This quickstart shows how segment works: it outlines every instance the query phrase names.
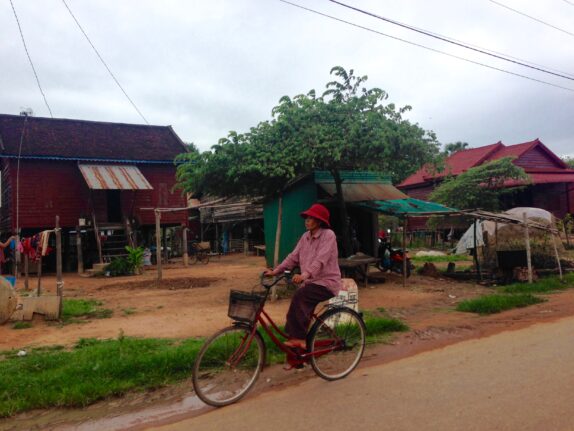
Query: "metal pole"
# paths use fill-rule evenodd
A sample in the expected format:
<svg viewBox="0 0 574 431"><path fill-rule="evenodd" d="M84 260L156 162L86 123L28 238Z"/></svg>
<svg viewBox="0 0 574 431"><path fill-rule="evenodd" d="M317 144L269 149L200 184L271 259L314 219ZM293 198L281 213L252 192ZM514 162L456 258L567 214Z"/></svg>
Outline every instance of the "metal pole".
<svg viewBox="0 0 574 431"><path fill-rule="evenodd" d="M532 284L532 278L533 278L532 274L531 251L529 237L529 231L526 212L524 212L523 215L523 221L525 229L525 241L527 256L528 278L528 282Z"/></svg>
<svg viewBox="0 0 574 431"><path fill-rule="evenodd" d="M156 246L157 280L159 283L162 279L162 264L161 241L161 228L160 224L161 216L161 212L157 209L155 210L156 238Z"/></svg>

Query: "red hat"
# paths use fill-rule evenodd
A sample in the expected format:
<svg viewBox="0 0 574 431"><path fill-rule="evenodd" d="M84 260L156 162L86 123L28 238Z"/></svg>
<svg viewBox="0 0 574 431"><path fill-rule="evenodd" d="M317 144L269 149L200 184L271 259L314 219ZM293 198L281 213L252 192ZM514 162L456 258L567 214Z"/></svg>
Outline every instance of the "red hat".
<svg viewBox="0 0 574 431"><path fill-rule="evenodd" d="M329 210L324 206L320 204L313 204L309 209L299 214L303 217L312 217L324 223L329 227L330 227L329 219L330 215Z"/></svg>

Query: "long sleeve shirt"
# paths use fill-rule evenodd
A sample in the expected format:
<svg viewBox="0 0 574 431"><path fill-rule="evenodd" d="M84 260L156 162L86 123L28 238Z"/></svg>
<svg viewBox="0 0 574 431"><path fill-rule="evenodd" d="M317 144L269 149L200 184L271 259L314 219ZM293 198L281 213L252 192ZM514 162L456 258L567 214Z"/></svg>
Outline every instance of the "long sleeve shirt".
<svg viewBox="0 0 574 431"><path fill-rule="evenodd" d="M332 230L319 228L312 236L310 230L302 235L294 250L275 268L274 273L279 273L296 266L300 267L302 276L306 277L305 284L315 284L323 286L330 290L336 296L341 288L341 275L338 263L338 251L335 234Z"/></svg>

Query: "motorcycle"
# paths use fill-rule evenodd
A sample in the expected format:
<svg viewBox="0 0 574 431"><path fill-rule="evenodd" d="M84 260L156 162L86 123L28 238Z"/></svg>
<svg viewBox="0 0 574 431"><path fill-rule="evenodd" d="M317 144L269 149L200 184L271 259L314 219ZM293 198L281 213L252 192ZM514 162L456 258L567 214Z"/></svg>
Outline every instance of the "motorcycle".
<svg viewBox="0 0 574 431"><path fill-rule="evenodd" d="M405 257L405 254L402 249L396 249L392 247L388 238L378 238L378 255L379 261L376 266L382 271L392 271L402 275L403 272L403 261ZM406 276L410 278L411 272L414 268L408 255L406 252Z"/></svg>

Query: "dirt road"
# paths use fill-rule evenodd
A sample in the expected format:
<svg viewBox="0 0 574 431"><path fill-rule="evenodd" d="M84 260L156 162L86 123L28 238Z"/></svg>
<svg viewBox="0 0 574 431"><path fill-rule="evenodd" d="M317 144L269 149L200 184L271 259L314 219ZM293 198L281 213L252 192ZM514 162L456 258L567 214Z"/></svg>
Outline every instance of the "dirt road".
<svg viewBox="0 0 574 431"><path fill-rule="evenodd" d="M228 407L211 411L203 415L173 424L149 429L169 431L196 429L202 431L232 429L236 431L310 429L353 430L482 430L572 430L574 426L574 366L574 318L570 317L551 323L540 324L516 331L502 333L486 338L467 341L383 365L360 369L346 379L330 383L315 378L280 391L268 392Z"/></svg>

